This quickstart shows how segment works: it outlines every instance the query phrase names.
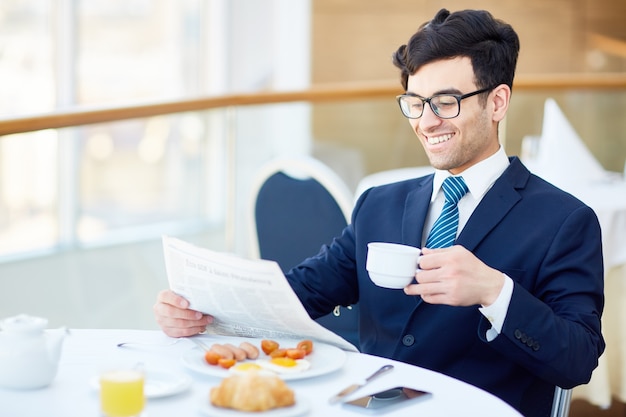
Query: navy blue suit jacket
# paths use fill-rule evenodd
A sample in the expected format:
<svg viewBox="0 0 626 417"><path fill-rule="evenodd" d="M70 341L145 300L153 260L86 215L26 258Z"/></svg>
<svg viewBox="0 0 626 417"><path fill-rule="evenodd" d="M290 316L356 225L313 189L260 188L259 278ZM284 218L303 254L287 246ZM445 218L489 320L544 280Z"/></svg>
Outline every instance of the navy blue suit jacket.
<svg viewBox="0 0 626 417"><path fill-rule="evenodd" d="M365 268L368 243L374 241L395 242L419 247L432 191L433 175L372 188L361 196L354 209L351 224L328 246L324 246L318 255L306 260L287 274L289 282L311 316L315 318L329 312L336 305L360 304L360 347L362 352L395 359L441 372L487 390L511 404L527 416L548 416L556 384L565 389L588 382L604 349L600 320L603 308L603 267L600 227L595 214L588 206L529 172L517 158L511 158L511 164L486 194L459 235L456 244L463 246L488 265L508 275L514 282L513 294L501 334L492 341L487 341L486 332L491 326L476 306L462 307L429 304L400 290L381 289L371 282Z"/></svg>

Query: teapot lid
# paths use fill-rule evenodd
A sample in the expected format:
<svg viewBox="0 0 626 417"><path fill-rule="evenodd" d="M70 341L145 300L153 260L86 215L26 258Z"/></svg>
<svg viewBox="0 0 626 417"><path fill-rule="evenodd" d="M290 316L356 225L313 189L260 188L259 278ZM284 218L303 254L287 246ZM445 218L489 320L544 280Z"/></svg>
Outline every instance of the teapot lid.
<svg viewBox="0 0 626 417"><path fill-rule="evenodd" d="M1 328L7 331L24 332L29 332L40 331L46 328L48 323L48 320L44 318L31 316L25 314L21 314L16 316L10 317L0 321L0 328Z"/></svg>

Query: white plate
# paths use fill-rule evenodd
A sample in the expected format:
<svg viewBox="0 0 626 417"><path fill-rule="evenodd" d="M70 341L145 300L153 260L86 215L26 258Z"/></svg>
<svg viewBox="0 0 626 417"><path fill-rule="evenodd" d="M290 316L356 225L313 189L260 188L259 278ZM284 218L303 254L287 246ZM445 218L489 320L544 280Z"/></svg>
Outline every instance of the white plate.
<svg viewBox="0 0 626 417"><path fill-rule="evenodd" d="M244 412L231 409L216 407L208 402L204 404L200 407L200 412L204 415L212 417L283 417L295 417L305 415L309 410L310 406L308 402L298 398L296 400L296 404L290 407L286 407L274 409L263 412Z"/></svg>
<svg viewBox="0 0 626 417"><path fill-rule="evenodd" d="M144 391L146 398L157 398L169 396L181 393L189 389L192 381L190 377L184 374L160 370L147 370L145 374ZM91 379L90 384L95 390L99 390L99 379L97 376Z"/></svg>
<svg viewBox="0 0 626 417"><path fill-rule="evenodd" d="M314 342L312 353L305 357L311 363L311 367L307 370L300 373L288 373L279 375L282 380L296 380L309 378L327 374L335 371L341 368L344 364L346 360L346 353L337 347L319 342ZM222 378L232 375L229 371L216 365L208 365L204 359L204 352L198 348L194 348L184 353L181 358L182 362L187 368L199 373ZM297 338L293 340L277 340L281 347L295 347L298 342ZM231 343L237 346L243 339L220 339L219 344ZM260 348L262 339L245 339L248 342ZM259 358L265 359L269 357L261 351Z"/></svg>

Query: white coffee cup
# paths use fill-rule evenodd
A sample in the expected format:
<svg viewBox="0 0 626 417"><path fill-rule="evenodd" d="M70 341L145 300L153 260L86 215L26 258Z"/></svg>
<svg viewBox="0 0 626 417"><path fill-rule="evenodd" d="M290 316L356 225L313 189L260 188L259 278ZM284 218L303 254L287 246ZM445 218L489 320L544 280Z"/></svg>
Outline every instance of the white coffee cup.
<svg viewBox="0 0 626 417"><path fill-rule="evenodd" d="M369 242L366 264L366 268L371 279L377 286L395 289L401 289L410 284L414 278L417 270L421 253L421 249L416 247L394 243L380 242Z"/></svg>

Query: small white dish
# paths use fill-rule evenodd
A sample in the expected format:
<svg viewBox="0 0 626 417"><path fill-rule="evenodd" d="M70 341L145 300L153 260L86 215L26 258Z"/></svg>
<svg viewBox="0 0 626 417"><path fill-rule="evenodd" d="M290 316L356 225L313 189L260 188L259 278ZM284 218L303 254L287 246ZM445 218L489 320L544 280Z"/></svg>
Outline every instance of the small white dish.
<svg viewBox="0 0 626 417"><path fill-rule="evenodd" d="M175 395L184 392L190 388L192 381L190 377L184 374L161 370L147 370L145 374L144 391L146 398L158 398ZM99 378L96 376L90 380L90 384L95 390L99 390Z"/></svg>
<svg viewBox="0 0 626 417"><path fill-rule="evenodd" d="M226 408L216 407L211 404L208 401L200 406L200 410L201 414L210 417L258 417L262 415L264 417L296 417L304 415L309 412L310 406L309 402L297 397L296 402L293 406L274 409L262 412L244 412Z"/></svg>

